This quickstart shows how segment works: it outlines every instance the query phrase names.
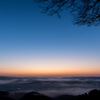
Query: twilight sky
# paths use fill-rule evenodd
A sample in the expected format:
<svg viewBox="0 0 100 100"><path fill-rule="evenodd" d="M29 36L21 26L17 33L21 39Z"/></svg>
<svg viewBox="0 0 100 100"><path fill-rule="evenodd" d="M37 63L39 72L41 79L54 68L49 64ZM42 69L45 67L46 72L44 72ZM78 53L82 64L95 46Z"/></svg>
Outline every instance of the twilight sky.
<svg viewBox="0 0 100 100"><path fill-rule="evenodd" d="M38 75L100 75L100 26L90 26L92 27L85 26L81 26L73 25L72 22L72 16L66 11L65 10L62 14L62 18L60 19L56 17L58 16L53 16L51 17L41 13L42 10L38 7L38 4L36 4L31 0L0 0L0 75L21 75L28 76L33 75L31 76Z"/></svg>

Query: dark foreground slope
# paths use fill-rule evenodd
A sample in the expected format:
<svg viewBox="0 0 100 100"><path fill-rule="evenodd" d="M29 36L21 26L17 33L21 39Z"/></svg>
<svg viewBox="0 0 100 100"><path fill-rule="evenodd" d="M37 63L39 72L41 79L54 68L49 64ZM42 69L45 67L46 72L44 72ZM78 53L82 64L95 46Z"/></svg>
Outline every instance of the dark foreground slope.
<svg viewBox="0 0 100 100"><path fill-rule="evenodd" d="M0 91L0 100L16 100L14 99L11 97L10 98L10 94L8 92Z"/></svg>
<svg viewBox="0 0 100 100"><path fill-rule="evenodd" d="M49 97L36 92L31 92L23 96L20 100L54 100L54 99Z"/></svg>
<svg viewBox="0 0 100 100"><path fill-rule="evenodd" d="M92 90L88 93L87 93L80 95L76 96L70 95L62 95L55 98L57 100L100 100L100 90L93 89L95 90Z"/></svg>
<svg viewBox="0 0 100 100"><path fill-rule="evenodd" d="M49 97L39 93L37 92L30 92L24 95L23 95L21 93L22 97L20 96L20 93L18 94L15 93L15 94L12 94L8 92L3 92L3 91L0 91L0 100L55 100L55 99ZM15 97L14 96L15 96ZM17 97L18 96L18 97ZM20 97L20 98L19 98ZM18 98L19 98L19 99Z"/></svg>
<svg viewBox="0 0 100 100"><path fill-rule="evenodd" d="M30 92L26 94L25 94L21 97L18 99L16 96L15 98L13 94L13 97L12 94L7 92L0 91L0 100L100 100L100 90L95 90L97 89L93 90L92 90L88 93L87 93L80 95L76 96L70 95L64 95L58 96L54 98L49 97L44 95L37 92Z"/></svg>

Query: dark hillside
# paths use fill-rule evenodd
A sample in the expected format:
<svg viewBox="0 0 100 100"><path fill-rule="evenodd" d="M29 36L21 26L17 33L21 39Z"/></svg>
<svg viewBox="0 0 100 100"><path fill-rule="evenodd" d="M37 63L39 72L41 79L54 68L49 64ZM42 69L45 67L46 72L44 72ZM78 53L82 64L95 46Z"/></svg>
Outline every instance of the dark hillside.
<svg viewBox="0 0 100 100"><path fill-rule="evenodd" d="M61 95L54 98L49 97L45 95L41 94L37 92L31 92L27 93L24 95L20 96L20 98L19 99L16 97L16 93L15 92L15 98L14 96L14 95L13 95L9 92L0 91L0 100L96 100L100 100L100 90L99 90L93 89L95 90L91 90L90 92L80 95L76 96L70 95ZM20 95L20 93L18 94Z"/></svg>

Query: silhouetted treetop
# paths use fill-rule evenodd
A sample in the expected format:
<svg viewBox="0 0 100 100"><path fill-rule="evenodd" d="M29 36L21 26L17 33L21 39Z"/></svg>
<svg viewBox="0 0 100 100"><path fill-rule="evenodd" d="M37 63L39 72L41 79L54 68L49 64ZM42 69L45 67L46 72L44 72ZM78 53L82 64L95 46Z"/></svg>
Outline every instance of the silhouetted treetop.
<svg viewBox="0 0 100 100"><path fill-rule="evenodd" d="M99 25L100 23L100 0L34 0L34 1L39 3L41 8L43 9L44 13L48 13L46 14L53 16L51 15L57 14L59 18L60 16L60 11L61 13L64 9L69 10L70 10L70 11L73 16L74 20L73 20L75 24L82 25L90 25L88 26L93 25Z"/></svg>

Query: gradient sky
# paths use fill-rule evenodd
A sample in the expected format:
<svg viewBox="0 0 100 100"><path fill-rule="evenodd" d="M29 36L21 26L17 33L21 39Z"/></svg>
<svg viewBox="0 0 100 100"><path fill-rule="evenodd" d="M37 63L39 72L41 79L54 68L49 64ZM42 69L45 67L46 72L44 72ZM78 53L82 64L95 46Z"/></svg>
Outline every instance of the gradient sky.
<svg viewBox="0 0 100 100"><path fill-rule="evenodd" d="M85 26L81 26L73 25L72 22L72 16L66 11L65 10L62 14L62 18L60 19L55 16L55 15L51 17L41 13L42 10L38 7L38 4L34 3L33 0L0 0L0 75L26 75L24 76L32 75L100 75L100 26L90 26L92 27Z"/></svg>

